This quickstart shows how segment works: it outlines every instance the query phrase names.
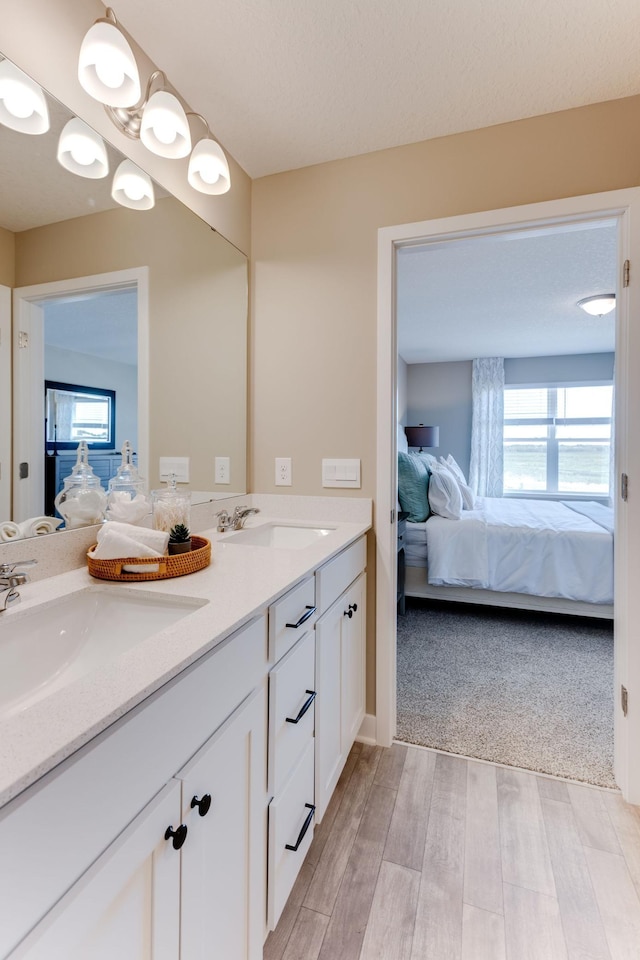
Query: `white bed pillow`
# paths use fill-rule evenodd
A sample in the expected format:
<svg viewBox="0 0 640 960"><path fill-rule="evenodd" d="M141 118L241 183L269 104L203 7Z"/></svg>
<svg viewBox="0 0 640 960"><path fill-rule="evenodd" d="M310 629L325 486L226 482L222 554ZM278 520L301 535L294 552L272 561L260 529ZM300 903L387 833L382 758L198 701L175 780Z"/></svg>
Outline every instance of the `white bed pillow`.
<svg viewBox="0 0 640 960"><path fill-rule="evenodd" d="M435 464L432 468L428 491L429 505L432 513L451 520L459 520L462 514L463 506L462 495L457 479L447 467L441 464Z"/></svg>
<svg viewBox="0 0 640 960"><path fill-rule="evenodd" d="M462 498L463 505L463 509L469 510L473 510L475 506L475 496L472 490L468 484L459 466L450 454L445 461L444 457L440 457L440 465L447 469L455 479L459 487Z"/></svg>

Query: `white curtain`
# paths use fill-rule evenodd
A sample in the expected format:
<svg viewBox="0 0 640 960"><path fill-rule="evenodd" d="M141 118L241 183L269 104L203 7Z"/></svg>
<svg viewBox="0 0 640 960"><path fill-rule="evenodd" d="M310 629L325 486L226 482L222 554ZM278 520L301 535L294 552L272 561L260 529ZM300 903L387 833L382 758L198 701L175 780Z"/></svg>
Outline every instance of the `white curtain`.
<svg viewBox="0 0 640 960"><path fill-rule="evenodd" d="M472 373L472 425L470 475L470 485L475 493L481 496L498 497L503 496L503 429L504 407L504 358L481 358L473 360Z"/></svg>

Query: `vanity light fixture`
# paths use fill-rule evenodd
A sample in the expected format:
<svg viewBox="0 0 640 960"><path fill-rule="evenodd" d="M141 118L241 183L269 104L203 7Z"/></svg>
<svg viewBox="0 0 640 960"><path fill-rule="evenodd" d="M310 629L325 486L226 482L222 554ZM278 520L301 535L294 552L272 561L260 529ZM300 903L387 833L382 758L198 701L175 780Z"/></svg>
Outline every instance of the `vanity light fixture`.
<svg viewBox="0 0 640 960"><path fill-rule="evenodd" d="M108 160L106 148L103 139L81 119L74 117L66 123L60 135L57 153L57 159L64 168L77 175L92 179L99 179L108 175Z"/></svg>
<svg viewBox="0 0 640 960"><path fill-rule="evenodd" d="M155 70L149 78L145 93L141 96L138 70L130 46L119 28L115 14L111 8L107 8L107 17L95 22L86 35L81 48L78 71L80 82L85 90L96 99L105 104L105 109L118 130L131 139L139 140L153 153L163 158L178 159L186 157L191 153L187 176L189 184L201 193L216 195L226 193L230 188L230 177L228 161L221 147L213 138L207 122L200 114L192 114L204 123L207 133L192 150L191 133L186 113L178 97L169 90L167 78L163 71ZM123 90L129 87L129 80L136 91L135 99L130 92L125 96Z"/></svg>
<svg viewBox="0 0 640 960"><path fill-rule="evenodd" d="M221 147L213 138L207 122L201 115L190 112L186 116L192 116L202 121L206 128L206 136L196 144L191 154L188 169L188 181L192 187L202 193L213 195L219 195L227 192L230 188L230 173L227 159Z"/></svg>
<svg viewBox="0 0 640 960"><path fill-rule="evenodd" d="M85 36L81 46L78 67L78 78L81 85L94 99L114 107L130 107L138 102L141 92L139 73L132 49L119 26L114 11L108 6L105 18L100 18L94 23Z"/></svg>
<svg viewBox="0 0 640 960"><path fill-rule="evenodd" d="M115 172L111 194L112 198L121 205L136 210L147 210L152 208L155 202L153 186L151 178L129 159L125 159L119 165Z"/></svg>
<svg viewBox="0 0 640 960"><path fill-rule="evenodd" d="M8 60L4 59L0 63L0 123L18 132L34 135L46 133L50 126L48 109L43 92L39 85Z"/></svg>
<svg viewBox="0 0 640 960"><path fill-rule="evenodd" d="M585 312L592 316L598 316L600 317L609 313L615 308L616 297L614 293L605 294L588 297L580 300L577 303Z"/></svg>

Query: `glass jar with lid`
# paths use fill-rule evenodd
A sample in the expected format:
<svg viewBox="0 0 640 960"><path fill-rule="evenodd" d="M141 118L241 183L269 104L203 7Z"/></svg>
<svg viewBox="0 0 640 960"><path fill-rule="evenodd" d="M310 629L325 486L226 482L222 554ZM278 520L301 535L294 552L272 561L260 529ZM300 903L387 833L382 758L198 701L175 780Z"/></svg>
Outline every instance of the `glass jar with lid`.
<svg viewBox="0 0 640 960"><path fill-rule="evenodd" d="M104 520L107 503L107 495L89 463L89 452L87 442L82 440L78 446L76 463L70 475L65 479L63 488L54 500L58 512L64 519L66 529L72 529L99 523Z"/></svg>

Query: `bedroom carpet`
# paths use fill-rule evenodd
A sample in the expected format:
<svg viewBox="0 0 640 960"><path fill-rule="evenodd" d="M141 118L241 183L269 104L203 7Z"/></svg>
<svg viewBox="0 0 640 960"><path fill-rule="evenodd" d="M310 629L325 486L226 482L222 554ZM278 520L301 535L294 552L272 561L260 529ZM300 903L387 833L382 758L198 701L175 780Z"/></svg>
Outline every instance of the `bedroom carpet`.
<svg viewBox="0 0 640 960"><path fill-rule="evenodd" d="M516 611L502 610L408 600L406 616L398 616L398 740L613 788L613 628L609 622Z"/></svg>

